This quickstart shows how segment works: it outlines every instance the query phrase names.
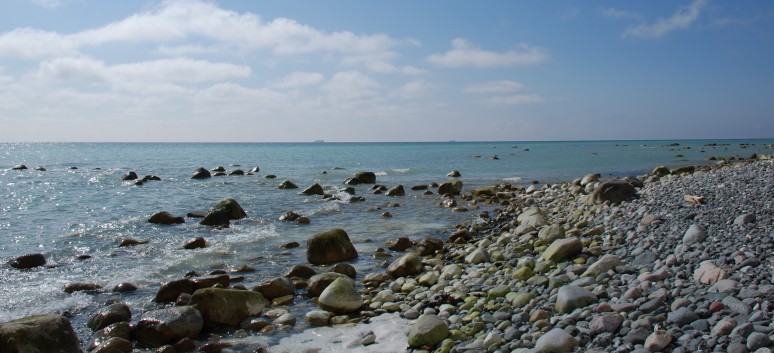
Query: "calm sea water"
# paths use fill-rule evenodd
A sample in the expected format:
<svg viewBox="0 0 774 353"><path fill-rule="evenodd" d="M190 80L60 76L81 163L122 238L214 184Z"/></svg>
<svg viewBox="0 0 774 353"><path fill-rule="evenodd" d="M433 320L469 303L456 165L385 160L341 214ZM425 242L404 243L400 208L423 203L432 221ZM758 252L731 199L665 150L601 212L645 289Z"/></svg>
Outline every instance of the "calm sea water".
<svg viewBox="0 0 774 353"><path fill-rule="evenodd" d="M294 240L303 244L310 235L337 227L346 229L362 256L352 264L362 273L382 268L370 255L388 239L402 235L417 239L430 235L443 235L456 223L474 217L479 212L457 213L437 206L438 196L420 196L420 192L407 190L410 186L445 181L450 170L460 170L465 189L505 182L523 185L535 180L545 183L575 179L593 171L606 175L640 175L658 165L705 164L708 156L748 156L754 153L774 153L761 148L774 140L692 140L682 141L373 143L223 144L125 144L121 143L75 144L0 144L0 260L0 322L42 312L70 312L81 332L88 314L109 299L110 294L64 293L61 287L72 282L96 282L108 289L121 282L133 282L141 290L123 297L138 315L149 303L160 283L181 277L188 271L208 272L211 268L234 268L246 263L260 270L249 279L254 282L283 274L292 265L305 262L304 247L283 251L277 246ZM180 216L194 210L205 210L218 201L229 197L237 199L249 216L221 230L198 225L194 218L176 226L159 226L145 222L151 214L164 210ZM363 203L334 202L298 194L301 189L318 182L331 194L342 194L343 181L358 171L376 171L378 183L389 187L403 183L408 196L395 198L372 194L370 185L356 186L357 194L367 198ZM261 167L258 175L213 177L205 180L190 180L193 170L201 166L210 169L223 165L228 170ZM13 270L5 262L21 254L42 252L53 266L25 271ZM285 211L292 211L311 217L311 225L284 224L276 219ZM138 187L120 179L129 171L163 178ZM210 242L207 249L181 250L184 240L203 235ZM384 207L387 202L398 202L400 207L388 209L394 218L380 218L382 210L368 212L369 208ZM119 248L118 243L127 238L150 241L147 245ZM289 179L301 187L297 190L279 190L276 185ZM10 170L17 164L25 164L29 171ZM92 255L88 260L75 260L77 255ZM267 174L277 175L277 180L263 178ZM755 144L742 149L740 143Z"/></svg>

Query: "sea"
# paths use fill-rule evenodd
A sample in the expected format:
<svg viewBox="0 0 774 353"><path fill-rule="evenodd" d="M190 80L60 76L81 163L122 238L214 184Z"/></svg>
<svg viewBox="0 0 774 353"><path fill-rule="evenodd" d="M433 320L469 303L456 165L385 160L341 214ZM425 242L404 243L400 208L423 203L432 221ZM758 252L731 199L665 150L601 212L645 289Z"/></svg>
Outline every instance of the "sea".
<svg viewBox="0 0 774 353"><path fill-rule="evenodd" d="M427 236L447 237L457 223L473 222L487 206L459 213L438 205L442 198L409 189L414 186L460 179L465 190L496 184L540 185L573 180L589 173L599 173L605 178L646 174L659 165L671 167L692 164L711 164L710 156L743 158L762 153L771 154L774 139L764 140L689 140L633 141L354 143L309 142L305 143L0 143L0 323L30 315L54 312L68 315L82 339L88 339L87 317L110 301L122 300L131 306L135 319L156 305L151 301L160 284L180 278L191 271L205 274L215 270L229 271L248 264L258 270L244 276L246 288L285 273L293 265L306 263L305 243L309 236L335 228L345 229L360 255L352 263L359 275L383 270L385 259L373 256L389 239L406 236L416 241ZM196 218L187 218L181 225L155 225L146 221L159 210L182 216L192 211L204 211L225 198L235 198L248 215L225 229L199 225ZM356 195L366 198L361 202L352 202L343 182L359 171L375 172L378 185L406 187L406 196L394 197L374 193L371 185L355 185ZM28 270L12 269L7 262L27 253L44 253L48 265ZM260 169L253 175L228 175L199 180L190 179L196 167L211 169L222 166L226 171ZM65 293L62 287L73 282L98 283L103 291ZM326 192L335 196L334 200L300 194L301 190L318 182ZM129 171L162 178L139 185L121 179ZM282 222L277 219L288 210L310 218L309 225ZM208 247L185 251L181 245L194 237L205 237ZM127 281L140 289L119 295L110 292L114 286ZM286 179L298 185L300 189L282 190L277 186ZM148 244L118 247L124 239L140 240ZM281 245L296 241L301 247L282 250ZM298 310L314 306L299 298ZM453 169L460 172L460 178L446 177ZM13 170L22 163L28 170ZM297 330L303 329L303 320L299 320ZM382 217L382 212L390 212L391 218Z"/></svg>

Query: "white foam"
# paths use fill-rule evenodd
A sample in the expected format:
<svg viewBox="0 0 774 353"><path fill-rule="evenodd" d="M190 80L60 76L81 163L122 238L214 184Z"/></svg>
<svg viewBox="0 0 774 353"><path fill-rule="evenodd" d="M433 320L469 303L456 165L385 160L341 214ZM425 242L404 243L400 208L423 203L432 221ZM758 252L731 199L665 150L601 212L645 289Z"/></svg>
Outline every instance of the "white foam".
<svg viewBox="0 0 774 353"><path fill-rule="evenodd" d="M393 169L391 170L402 174L408 173L410 170L410 168L405 168L401 169Z"/></svg>
<svg viewBox="0 0 774 353"><path fill-rule="evenodd" d="M377 172L373 174L375 174L375 176L386 176L389 174L386 172Z"/></svg>
<svg viewBox="0 0 774 353"><path fill-rule="evenodd" d="M289 353L293 352L316 353L339 353L343 352L352 353L406 352L408 334L412 321L402 318L397 314L385 314L374 318L367 324L357 324L339 325L328 327L311 328L297 334L281 339L278 344L268 349L269 353ZM364 335L371 330L376 338L376 343L364 347L361 342Z"/></svg>
<svg viewBox="0 0 774 353"><path fill-rule="evenodd" d="M520 177L507 177L509 178L505 178L502 180L509 182L521 182L523 179Z"/></svg>

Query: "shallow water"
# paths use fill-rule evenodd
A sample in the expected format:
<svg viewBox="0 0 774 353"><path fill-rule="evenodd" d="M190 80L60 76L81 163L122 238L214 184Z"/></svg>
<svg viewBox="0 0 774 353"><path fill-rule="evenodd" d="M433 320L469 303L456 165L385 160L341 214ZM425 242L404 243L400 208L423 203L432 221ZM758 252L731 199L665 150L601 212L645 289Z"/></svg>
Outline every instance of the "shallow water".
<svg viewBox="0 0 774 353"><path fill-rule="evenodd" d="M410 186L445 181L450 170L460 170L465 189L500 183L526 184L534 180L546 183L577 178L592 172L608 175L638 175L650 171L654 166L705 163L708 156L748 156L754 153L774 153L760 148L773 140L697 140L683 141L419 143L222 144L0 144L0 257L5 261L26 253L44 253L50 267L21 271L0 265L0 322L42 312L70 312L81 335L87 333L84 324L90 313L111 298L111 294L63 293L63 286L72 282L97 282L108 290L120 282L133 282L140 290L122 297L138 316L144 308L152 307L150 300L161 283L181 277L188 271L208 272L213 269L232 269L246 263L260 270L248 276L247 286L280 275L293 265L305 262L305 247L284 251L278 245L294 241L304 244L309 235L335 228L345 228L361 256L352 263L360 273L381 270L381 260L374 260L371 254L387 240L401 235L416 239L430 235L443 236L456 223L475 217L479 211L457 213L437 206L438 196L422 196L420 191L410 191ZM146 223L151 214L164 210L179 216L195 210L205 210L222 199L235 197L249 216L233 223L229 229L215 229L201 225L189 217L183 225L163 226ZM366 202L348 203L342 182L359 170L377 172L377 183L390 187L403 183L408 196L395 198L372 194L370 185L356 185L357 194L366 197ZM258 175L213 177L205 180L190 180L191 173L200 166L210 169L222 165L228 170L261 167ZM341 196L344 201L325 201L319 196L300 196L299 191L317 182L329 193ZM136 186L120 179L132 169L139 175L157 175L163 179ZM291 210L311 218L310 226L278 222L277 217ZM184 241L199 236L207 238L207 249L182 250ZM118 248L118 243L127 238L150 241L146 245ZM278 190L277 185L284 180L291 180L301 188L296 190ZM22 172L10 168L21 163L31 168ZM385 209L386 202L399 202L400 207ZM381 218L382 211L389 211L394 218ZM75 260L77 255L91 255L89 260ZM710 143L728 144L716 147L703 146ZM264 179L267 174L277 175L277 179ZM742 149L739 143L756 144ZM40 165L47 171L33 170Z"/></svg>

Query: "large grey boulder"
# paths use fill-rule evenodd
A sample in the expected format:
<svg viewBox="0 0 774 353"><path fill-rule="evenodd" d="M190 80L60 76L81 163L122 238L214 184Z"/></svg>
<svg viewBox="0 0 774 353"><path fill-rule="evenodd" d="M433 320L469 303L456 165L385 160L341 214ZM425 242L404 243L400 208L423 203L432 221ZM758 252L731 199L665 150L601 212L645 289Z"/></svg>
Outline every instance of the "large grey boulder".
<svg viewBox="0 0 774 353"><path fill-rule="evenodd" d="M463 185L462 181L456 180L444 182L439 185L438 191L437 191L439 195L448 196L458 195L462 192Z"/></svg>
<svg viewBox="0 0 774 353"><path fill-rule="evenodd" d="M206 169L202 167L200 167L195 170L191 177L191 179L204 179L209 178L212 176L210 172Z"/></svg>
<svg viewBox="0 0 774 353"><path fill-rule="evenodd" d="M256 316L261 314L268 303L261 293L252 291L214 288L203 288L195 291L191 298L190 304L195 307L200 311L205 323L209 325L215 325L238 326L241 321L249 316Z"/></svg>
<svg viewBox="0 0 774 353"><path fill-rule="evenodd" d="M0 324L0 352L19 353L45 353L49 352L64 353L80 353L78 337L69 321L64 316L53 314L47 314L27 317Z"/></svg>
<svg viewBox="0 0 774 353"><path fill-rule="evenodd" d="M540 227L548 224L548 223L542 211L537 207L531 207L524 210L517 218L518 223L519 221L520 226Z"/></svg>
<svg viewBox="0 0 774 353"><path fill-rule="evenodd" d="M190 279L185 278L185 279L174 280L169 282L162 285L154 298L154 301L159 303L174 302L182 293L188 294L192 294L194 290L193 287L193 281Z"/></svg>
<svg viewBox="0 0 774 353"><path fill-rule="evenodd" d="M564 228L558 224L552 224L541 229L538 234L538 238L548 244L549 244L558 239L564 238L565 234Z"/></svg>
<svg viewBox="0 0 774 353"><path fill-rule="evenodd" d="M391 263L387 269L387 273L394 278L404 277L419 274L422 270L422 266L421 259L415 254L411 253L407 253L397 259Z"/></svg>
<svg viewBox="0 0 774 353"><path fill-rule="evenodd" d="M572 285L565 285L559 289L554 310L559 313L569 313L575 309L584 307L597 300L597 297L589 291L580 287Z"/></svg>
<svg viewBox="0 0 774 353"><path fill-rule="evenodd" d="M364 171L360 171L362 172L358 172L354 175L354 179L359 183L364 184L375 184L376 182L376 176L374 172Z"/></svg>
<svg viewBox="0 0 774 353"><path fill-rule="evenodd" d="M536 341L534 351L540 353L559 353L572 352L578 344L577 340L561 328L554 328L543 335Z"/></svg>
<svg viewBox="0 0 774 353"><path fill-rule="evenodd" d="M449 331L448 324L442 319L436 315L421 315L411 327L408 338L408 344L413 347L429 346L434 347L449 336Z"/></svg>
<svg viewBox="0 0 774 353"><path fill-rule="evenodd" d="M346 232L342 229L334 229L329 231L317 234L309 238L307 242L307 259L311 264L319 265L330 264L354 259L358 257L358 253L351 242Z"/></svg>
<svg viewBox="0 0 774 353"><path fill-rule="evenodd" d="M581 240L575 237L568 238L555 240L543 253L542 257L547 260L558 262L569 259L581 253L583 246Z"/></svg>
<svg viewBox="0 0 774 353"><path fill-rule="evenodd" d="M253 289L262 294L265 298L269 299L273 299L279 297L290 295L294 295L295 291L293 283L289 278L285 277L277 277L264 282Z"/></svg>
<svg viewBox="0 0 774 353"><path fill-rule="evenodd" d="M686 231L683 236L682 240L684 245L688 246L696 243L700 243L704 241L708 236L705 230L700 226L696 224L692 224Z"/></svg>
<svg viewBox="0 0 774 353"><path fill-rule="evenodd" d="M134 338L141 344L150 347L158 347L168 343L174 343L183 338L191 338L197 335L202 330L204 323L203 319L199 311L195 308L191 306L179 306L151 311L144 313L135 327L133 334Z"/></svg>
<svg viewBox="0 0 774 353"><path fill-rule="evenodd" d="M320 295L318 302L319 305L322 309L336 313L343 314L350 313L359 310L364 302L362 298L355 288L354 283L350 280L339 278L331 283Z"/></svg>
<svg viewBox="0 0 774 353"><path fill-rule="evenodd" d="M338 273L334 272L327 272L314 275L309 279L307 287L307 295L310 297L319 297L324 290L334 281L337 279L342 278L352 281L349 277L343 274Z"/></svg>
<svg viewBox="0 0 774 353"><path fill-rule="evenodd" d="M610 181L604 182L598 186L591 196L591 201L594 203L603 203L608 201L613 204L619 203L632 200L636 194L636 190L634 186L628 182L619 180Z"/></svg>

